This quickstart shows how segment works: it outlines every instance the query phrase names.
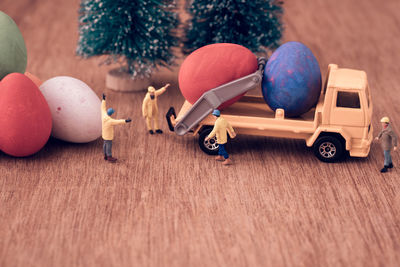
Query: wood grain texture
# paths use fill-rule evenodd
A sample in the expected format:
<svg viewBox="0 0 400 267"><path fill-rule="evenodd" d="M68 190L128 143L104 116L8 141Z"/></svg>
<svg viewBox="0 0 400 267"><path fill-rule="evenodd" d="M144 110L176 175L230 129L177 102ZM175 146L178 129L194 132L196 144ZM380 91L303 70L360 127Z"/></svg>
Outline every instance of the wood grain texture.
<svg viewBox="0 0 400 267"><path fill-rule="evenodd" d="M35 156L19 159L0 154L0 266L268 266L400 266L400 169L399 153L393 153L395 168L389 173L382 175L379 170L383 163L383 154L378 144L374 144L368 159L352 159L336 164L325 164L317 160L302 141L257 137L240 136L227 145L235 164L227 168L200 151L196 138L189 136L179 137L167 131L161 136L146 135L145 122L140 113L144 93L121 94L104 89L106 66L98 66L100 59L81 60L74 53L77 41L77 12L79 0L1 0L0 8L16 21L26 41L28 53L28 71L44 80L59 75L73 76L84 81L100 95L104 90L108 95L108 105L114 107L118 118L133 117L133 122L128 126L120 126L116 131L114 154L121 160L114 165L103 162L101 141L79 145L52 140ZM400 133L400 16L400 1L289 0L284 3L285 41L301 41L314 51L325 76L328 63L335 63L339 66L366 70L373 96L375 133L379 130L379 118L384 115L392 116L394 130ZM183 101L176 84L176 67L174 72L163 72L155 76L155 86L169 81L174 85L158 100L163 114L171 105L179 108ZM162 129L167 130L166 122L162 120Z"/></svg>

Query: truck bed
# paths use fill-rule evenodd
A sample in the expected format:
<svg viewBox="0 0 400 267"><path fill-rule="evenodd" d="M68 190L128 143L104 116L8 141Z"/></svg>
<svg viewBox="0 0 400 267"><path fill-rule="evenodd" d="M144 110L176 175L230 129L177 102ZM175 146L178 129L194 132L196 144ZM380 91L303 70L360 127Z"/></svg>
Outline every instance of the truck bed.
<svg viewBox="0 0 400 267"><path fill-rule="evenodd" d="M275 112L269 108L269 107L261 96L244 96L237 102L222 111L223 115L242 116L246 116L260 118L275 118ZM293 118L287 118L284 120L303 121L301 122L308 121L313 121L314 117L315 109L313 109L299 117Z"/></svg>
<svg viewBox="0 0 400 267"><path fill-rule="evenodd" d="M316 129L315 112L315 108L299 117L293 118L278 118L275 116L275 112L270 109L261 96L244 96L238 101L221 112L223 117L229 121L237 133L242 134L268 136L285 137L289 138L304 139L308 138ZM212 115L208 115L199 125L198 129L202 126L207 125L211 126L214 125L215 119ZM177 120L184 115L187 110L191 107L191 103L185 102L180 111L177 117Z"/></svg>

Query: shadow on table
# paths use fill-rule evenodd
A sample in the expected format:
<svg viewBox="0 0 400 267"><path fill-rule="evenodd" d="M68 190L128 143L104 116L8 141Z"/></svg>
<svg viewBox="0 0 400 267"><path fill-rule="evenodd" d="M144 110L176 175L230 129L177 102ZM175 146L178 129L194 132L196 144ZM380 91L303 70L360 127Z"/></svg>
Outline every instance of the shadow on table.
<svg viewBox="0 0 400 267"><path fill-rule="evenodd" d="M102 145L101 138L91 142L87 143L73 143L67 142L51 137L43 148L38 152L32 155L25 157L14 157L7 154L1 151L0 152L0 158L7 159L22 160L29 161L44 160L56 157L59 157L67 155L76 155L82 153L86 153L101 149Z"/></svg>

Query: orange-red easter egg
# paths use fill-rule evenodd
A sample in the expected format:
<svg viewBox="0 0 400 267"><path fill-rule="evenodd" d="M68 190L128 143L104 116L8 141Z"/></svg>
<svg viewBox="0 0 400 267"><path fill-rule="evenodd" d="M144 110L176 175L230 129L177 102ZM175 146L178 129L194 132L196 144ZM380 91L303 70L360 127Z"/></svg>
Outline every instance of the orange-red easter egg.
<svg viewBox="0 0 400 267"><path fill-rule="evenodd" d="M252 73L257 70L257 58L250 50L240 45L228 43L218 43L205 46L198 49L191 53L184 61L181 66L179 73L179 86L182 94L189 103L194 104L201 96L205 92L216 87ZM222 109L232 104L241 98L243 94L222 104L219 108Z"/></svg>

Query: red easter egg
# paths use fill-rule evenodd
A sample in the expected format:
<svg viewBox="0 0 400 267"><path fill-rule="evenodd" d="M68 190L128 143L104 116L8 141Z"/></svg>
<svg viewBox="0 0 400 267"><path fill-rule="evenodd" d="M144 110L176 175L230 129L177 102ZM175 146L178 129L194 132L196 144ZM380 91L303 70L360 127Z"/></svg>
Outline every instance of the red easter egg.
<svg viewBox="0 0 400 267"><path fill-rule="evenodd" d="M179 73L179 86L182 94L189 103L193 104L207 91L221 85L252 73L256 71L258 65L256 56L248 49L240 45L228 43L218 43L205 46L198 49L191 53L184 61L181 66ZM219 109L225 108L240 99L245 94L242 94L222 104Z"/></svg>
<svg viewBox="0 0 400 267"><path fill-rule="evenodd" d="M0 84L0 149L7 154L18 157L29 156L39 151L47 142L51 132L52 124L52 119L49 107L44 97L37 86L25 75L18 73L12 73L4 77Z"/></svg>

